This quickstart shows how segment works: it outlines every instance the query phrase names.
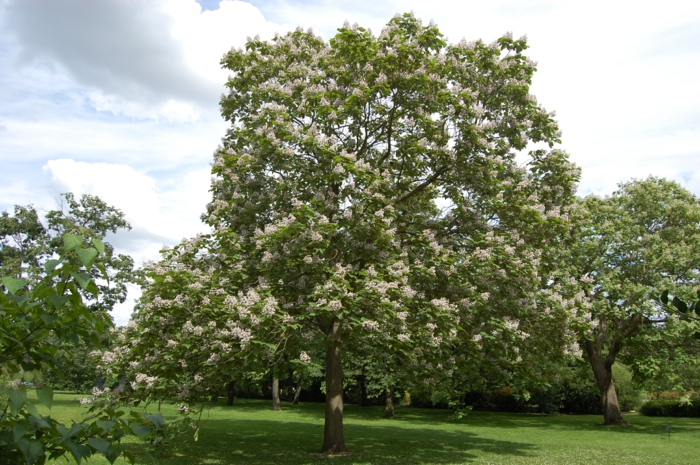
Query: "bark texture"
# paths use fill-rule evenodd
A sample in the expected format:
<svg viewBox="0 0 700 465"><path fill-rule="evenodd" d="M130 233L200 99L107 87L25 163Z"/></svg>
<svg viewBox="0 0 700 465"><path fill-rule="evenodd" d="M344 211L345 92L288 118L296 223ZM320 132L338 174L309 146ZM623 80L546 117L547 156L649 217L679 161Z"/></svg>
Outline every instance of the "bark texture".
<svg viewBox="0 0 700 465"><path fill-rule="evenodd" d="M622 415L613 381L612 372L612 364L607 364L600 355L594 352L593 356L589 356L590 361L599 390L601 394L604 419L604 424L609 425L628 425Z"/></svg>
<svg viewBox="0 0 700 465"><path fill-rule="evenodd" d="M394 389L395 388L391 387L386 389L385 409L384 418L394 418L394 412L395 408L394 401Z"/></svg>
<svg viewBox="0 0 700 465"><path fill-rule="evenodd" d="M272 396L273 410L278 411L282 410L280 401L279 392L279 380L276 374L273 378L272 387Z"/></svg>
<svg viewBox="0 0 700 465"><path fill-rule="evenodd" d="M326 392L324 438L321 454L338 454L348 452L344 442L343 423L343 370L341 362L340 331L340 322L334 321L327 333L329 341L326 350Z"/></svg>
<svg viewBox="0 0 700 465"><path fill-rule="evenodd" d="M583 346L587 354L601 395L604 420L604 425L629 425L622 415L613 381L612 367L618 354L622 348L625 339L629 337L637 331L642 321L642 316L634 316L625 320L613 322L618 329L618 335L610 339L607 355L603 356L603 349L607 340L609 328L606 316L602 313L599 317L599 323L596 336L593 340L585 340Z"/></svg>

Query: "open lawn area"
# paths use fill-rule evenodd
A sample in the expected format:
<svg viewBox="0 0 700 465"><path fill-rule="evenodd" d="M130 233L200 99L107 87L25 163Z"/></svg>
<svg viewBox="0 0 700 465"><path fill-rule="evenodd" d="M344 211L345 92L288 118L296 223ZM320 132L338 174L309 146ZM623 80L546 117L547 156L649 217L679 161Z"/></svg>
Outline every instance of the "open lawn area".
<svg viewBox="0 0 700 465"><path fill-rule="evenodd" d="M198 442L193 441L192 435L181 439L166 456L154 458L156 464L394 464L593 464L602 463L629 464L700 464L700 419L644 417L636 414L626 416L632 427L604 427L601 416L579 415L562 415L554 416L484 412L474 412L459 421L449 421L449 411L433 409L399 408L395 420L382 419L383 408L346 405L344 425L346 444L354 453L343 457L327 457L316 454L322 443L324 404L283 405L283 412L271 411L271 401L236 399L234 407L226 407L222 402L204 410ZM52 415L64 420L78 419L85 408L78 405L79 395L59 393L55 395ZM133 444L139 463L152 463L145 446ZM163 403L162 412L173 418L176 406ZM92 457L88 464L104 464L109 463L101 457ZM670 440L665 430L668 425L672 426ZM155 412L155 405L148 407Z"/></svg>

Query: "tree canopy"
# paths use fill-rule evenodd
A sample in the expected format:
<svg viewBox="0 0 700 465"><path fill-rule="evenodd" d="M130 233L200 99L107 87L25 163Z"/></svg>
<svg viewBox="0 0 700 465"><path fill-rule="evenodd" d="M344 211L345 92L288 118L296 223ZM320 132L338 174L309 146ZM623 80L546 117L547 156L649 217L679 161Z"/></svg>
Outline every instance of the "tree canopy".
<svg viewBox="0 0 700 465"><path fill-rule="evenodd" d="M641 373L645 371L644 346L655 339L671 341L678 338L685 340L696 331L697 322L690 320L680 321L668 307L659 306L659 297L664 291L691 297L697 289L700 266L700 207L695 196L674 182L653 177L643 180L635 180L620 184L618 190L608 197L587 196L581 202L586 214L576 241L570 250L574 265L568 272L580 276L587 298L591 304L590 324L580 336L603 396L605 423L624 423L616 398L611 368L617 357L632 337L642 332L649 337L638 347L637 356L630 354L627 361Z"/></svg>
<svg viewBox="0 0 700 465"><path fill-rule="evenodd" d="M130 356L136 352L152 373L141 372L140 378L158 386L157 373L166 373L162 355L169 352L162 336L196 334L209 363L269 363L284 353L304 363L320 363L326 369L326 419L323 453L345 452L342 425L343 353L370 348L372 357L404 358L417 378L426 385L448 382L462 368L477 364L504 378L517 369L536 378L557 356L577 354L576 335L568 327L578 321L577 296L550 278L572 223L569 214L579 173L560 150L523 152L530 143L557 144L559 133L552 114L546 112L528 91L536 65L524 55L527 41L506 35L490 45L479 41L448 44L433 24L425 26L410 14L395 16L377 37L361 27L345 25L329 43L301 29L268 42L255 39L223 56L222 65L233 73L221 102L222 116L232 123L213 162L212 200L202 218L215 230L212 236L185 242L152 267L152 285L126 334L120 359L140 363ZM326 360L310 360L309 348L323 348ZM221 336L233 337L237 347L222 351ZM166 290L160 283L183 279L188 283ZM168 370L185 369L173 354ZM202 383L205 364L192 379ZM170 347L181 347L174 336Z"/></svg>

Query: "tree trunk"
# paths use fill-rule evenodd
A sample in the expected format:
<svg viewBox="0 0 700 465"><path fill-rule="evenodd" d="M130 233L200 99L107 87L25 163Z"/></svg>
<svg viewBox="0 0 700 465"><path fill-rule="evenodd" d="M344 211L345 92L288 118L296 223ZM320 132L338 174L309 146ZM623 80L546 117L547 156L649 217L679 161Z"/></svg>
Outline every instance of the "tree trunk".
<svg viewBox="0 0 700 465"><path fill-rule="evenodd" d="M370 406L369 405L367 394L366 379L366 378L363 366L362 372L359 378L361 391L361 406L364 407Z"/></svg>
<svg viewBox="0 0 700 465"><path fill-rule="evenodd" d="M612 377L612 362L608 360L603 359L599 349L592 341L587 341L585 346L602 399L602 405L605 425L630 425L624 419L622 415Z"/></svg>
<svg viewBox="0 0 700 465"><path fill-rule="evenodd" d="M296 387L293 400L292 403L295 405L299 404L300 395L301 391L301 382L299 382L296 386Z"/></svg>
<svg viewBox="0 0 700 465"><path fill-rule="evenodd" d="M218 393L213 393L211 396L211 402L214 403L218 403L218 399L219 397Z"/></svg>
<svg viewBox="0 0 700 465"><path fill-rule="evenodd" d="M234 391L235 385L235 383L232 379L227 385L227 400L226 405L228 406L232 406L234 402L235 390Z"/></svg>
<svg viewBox="0 0 700 465"><path fill-rule="evenodd" d="M384 418L394 418L394 389L395 388L391 387L386 389L386 394L385 409Z"/></svg>
<svg viewBox="0 0 700 465"><path fill-rule="evenodd" d="M275 411L279 411L282 410L281 407L279 393L279 379L275 373L273 373L272 392L272 401L273 407L271 408Z"/></svg>
<svg viewBox="0 0 700 465"><path fill-rule="evenodd" d="M325 413L324 440L321 453L328 454L336 454L348 452L344 442L343 425L343 370L341 362L340 331L340 322L334 321L328 335L329 341L326 350L326 394Z"/></svg>

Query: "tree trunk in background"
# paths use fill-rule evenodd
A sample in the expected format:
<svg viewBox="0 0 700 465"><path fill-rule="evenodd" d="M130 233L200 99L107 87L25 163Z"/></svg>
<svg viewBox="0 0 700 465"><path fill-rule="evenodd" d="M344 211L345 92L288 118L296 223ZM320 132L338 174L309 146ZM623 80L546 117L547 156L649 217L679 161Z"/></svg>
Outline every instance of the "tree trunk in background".
<svg viewBox="0 0 700 465"><path fill-rule="evenodd" d="M299 404L300 395L301 391L301 382L299 382L296 387L294 395L293 402L291 402L295 405Z"/></svg>
<svg viewBox="0 0 700 465"><path fill-rule="evenodd" d="M104 382L103 378L102 373L100 370L97 375L96 386L100 391L104 390Z"/></svg>
<svg viewBox="0 0 700 465"><path fill-rule="evenodd" d="M326 392L325 413L324 440L321 452L328 455L348 452L344 442L343 423L343 370L341 362L340 331L340 322L335 321L327 334L329 341L326 350Z"/></svg>
<svg viewBox="0 0 700 465"><path fill-rule="evenodd" d="M391 387L386 389L386 394L385 409L384 418L394 418L394 389L395 388Z"/></svg>
<svg viewBox="0 0 700 465"><path fill-rule="evenodd" d="M366 379L364 367L363 366L361 374L359 378L361 391L361 406L364 407L370 406L369 405L367 394Z"/></svg>
<svg viewBox="0 0 700 465"><path fill-rule="evenodd" d="M285 389L285 399L290 402L293 401L294 393L294 384L293 373L289 373L289 376L287 377Z"/></svg>
<svg viewBox="0 0 700 465"><path fill-rule="evenodd" d="M228 406L232 406L234 402L235 390L234 391L235 386L235 382L234 381L230 381L227 385L227 400L226 405Z"/></svg>
<svg viewBox="0 0 700 465"><path fill-rule="evenodd" d="M279 379L273 371L272 394L272 401L273 405L272 409L275 411L279 411L282 410L281 407L279 393Z"/></svg>
<svg viewBox="0 0 700 465"><path fill-rule="evenodd" d="M218 393L213 393L211 396L211 402L215 403L219 402L218 401L219 396Z"/></svg>

